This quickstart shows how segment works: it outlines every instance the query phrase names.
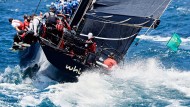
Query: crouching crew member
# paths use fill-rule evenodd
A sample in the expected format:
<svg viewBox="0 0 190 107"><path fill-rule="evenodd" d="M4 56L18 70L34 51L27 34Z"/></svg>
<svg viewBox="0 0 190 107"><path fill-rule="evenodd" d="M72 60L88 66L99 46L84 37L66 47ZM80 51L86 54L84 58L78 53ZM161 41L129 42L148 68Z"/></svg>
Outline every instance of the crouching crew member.
<svg viewBox="0 0 190 107"><path fill-rule="evenodd" d="M24 25L21 21L17 20L12 19L14 18L9 18L9 21L12 26L16 29L17 33L17 34L14 38L14 44L15 42L18 43L22 41L22 39L20 35L22 35L24 32Z"/></svg>

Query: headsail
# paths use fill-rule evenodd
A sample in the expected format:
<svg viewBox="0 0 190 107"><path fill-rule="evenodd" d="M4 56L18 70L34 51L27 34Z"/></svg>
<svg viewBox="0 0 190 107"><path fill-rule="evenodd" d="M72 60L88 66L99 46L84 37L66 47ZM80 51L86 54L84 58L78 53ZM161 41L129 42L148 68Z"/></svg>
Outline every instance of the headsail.
<svg viewBox="0 0 190 107"><path fill-rule="evenodd" d="M120 54L125 55L128 49L137 35L141 29L142 28L147 27L156 28L160 22L159 19L164 11L167 7L171 0L97 0L92 11L88 11L86 15L85 25L82 32L83 34L87 34L91 32L95 35L97 39L99 39L97 44L102 47L109 48L117 49L117 50Z"/></svg>

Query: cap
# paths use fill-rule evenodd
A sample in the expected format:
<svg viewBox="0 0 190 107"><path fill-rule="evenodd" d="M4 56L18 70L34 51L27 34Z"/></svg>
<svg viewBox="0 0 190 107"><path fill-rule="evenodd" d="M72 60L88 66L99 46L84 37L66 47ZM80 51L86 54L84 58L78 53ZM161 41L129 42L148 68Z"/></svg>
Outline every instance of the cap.
<svg viewBox="0 0 190 107"><path fill-rule="evenodd" d="M91 33L88 34L88 39L89 39L93 38L93 34Z"/></svg>

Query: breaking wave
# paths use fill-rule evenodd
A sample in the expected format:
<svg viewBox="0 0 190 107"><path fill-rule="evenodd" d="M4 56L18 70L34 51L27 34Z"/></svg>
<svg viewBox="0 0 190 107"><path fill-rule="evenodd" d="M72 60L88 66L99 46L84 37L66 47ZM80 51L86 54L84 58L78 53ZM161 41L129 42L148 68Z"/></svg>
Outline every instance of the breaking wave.
<svg viewBox="0 0 190 107"><path fill-rule="evenodd" d="M55 84L57 83L48 82L48 78L44 77L39 78L43 81L47 81L47 84L45 84L42 82L34 81L31 83L22 83L17 85L10 83L0 83L0 93L4 94L8 98L17 101L19 106L62 106L66 107L75 106L79 107L90 106L110 106L114 107L133 106L160 106L160 104L163 106L186 106L189 104L190 96L190 77L190 72L177 70L176 68L166 69L162 63L157 59L151 58L145 60L137 61L133 61L107 74L103 74L101 70L95 70L88 72L83 73L79 78L79 82L75 83ZM41 87L45 86L47 88L42 88L42 89L34 87L36 83ZM50 85L48 87L45 85ZM3 91L8 90L10 91ZM12 68L6 68L11 69Z"/></svg>

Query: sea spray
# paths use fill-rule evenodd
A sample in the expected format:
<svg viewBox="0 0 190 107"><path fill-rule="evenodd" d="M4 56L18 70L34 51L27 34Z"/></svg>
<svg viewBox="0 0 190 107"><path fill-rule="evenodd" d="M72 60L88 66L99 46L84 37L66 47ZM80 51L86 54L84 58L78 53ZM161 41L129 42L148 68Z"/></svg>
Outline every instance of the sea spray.
<svg viewBox="0 0 190 107"><path fill-rule="evenodd" d="M16 65L18 66L13 67L15 68L10 68L9 66L5 69L4 73L0 75L1 79L0 77L0 82L3 83L13 83L18 84L22 82L22 74L20 70L20 66Z"/></svg>
<svg viewBox="0 0 190 107"><path fill-rule="evenodd" d="M49 81L47 77L40 77L40 82L36 80L37 81L31 81L34 83L21 83L16 85L9 83L4 80L5 83L0 83L0 92L8 96L11 92L12 99L18 99L18 105L27 106L47 105L52 106L62 106L66 107L75 106L79 107L90 106L110 106L114 107L135 106L170 106L174 105L181 106L187 105L190 100L190 86L189 81L190 71L181 71L175 68L167 69L165 67L160 60L154 58L144 59L145 60L133 61L127 63L121 68L114 69L114 71L106 71L109 73L104 73L104 70L92 70L84 73L79 77L79 81L76 83L68 83L60 84ZM11 69L10 67L6 70L6 74L10 74ZM48 86L41 81L50 82ZM44 88L38 88L42 86ZM2 91L6 89L8 91ZM39 86L34 86L37 84Z"/></svg>

